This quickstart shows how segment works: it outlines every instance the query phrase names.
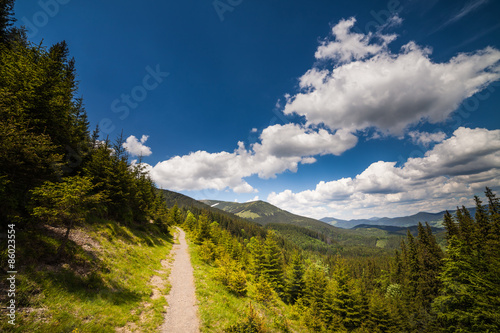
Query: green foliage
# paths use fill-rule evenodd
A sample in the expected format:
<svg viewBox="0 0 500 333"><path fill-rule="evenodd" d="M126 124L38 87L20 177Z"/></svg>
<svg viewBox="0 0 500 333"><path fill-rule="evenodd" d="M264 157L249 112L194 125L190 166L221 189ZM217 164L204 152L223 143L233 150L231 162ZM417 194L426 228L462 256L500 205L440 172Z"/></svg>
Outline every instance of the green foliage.
<svg viewBox="0 0 500 333"><path fill-rule="evenodd" d="M272 304L274 301L276 297L272 284L270 283L268 279L266 279L263 275L259 276L255 282L255 297L257 301L267 304Z"/></svg>
<svg viewBox="0 0 500 333"><path fill-rule="evenodd" d="M302 256L301 256L300 252L295 252L292 257L289 267L287 275L286 286L287 298L290 303L293 304L302 296L305 285L304 279L305 269Z"/></svg>
<svg viewBox="0 0 500 333"><path fill-rule="evenodd" d="M202 242L202 243L199 249L200 257L200 258L206 262L213 262L215 259L215 250L216 248L214 244L211 240L207 239Z"/></svg>
<svg viewBox="0 0 500 333"><path fill-rule="evenodd" d="M247 286L247 282L246 275L241 266L238 262L232 259L227 255L225 255L220 258L216 260L216 264L217 268L216 272L216 276L219 281L228 288L228 290L239 296L243 296L246 294Z"/></svg>
<svg viewBox="0 0 500 333"><path fill-rule="evenodd" d="M353 289L350 284L349 277L347 273L345 265L343 262L339 262L334 272L333 281L329 286L327 294L330 302L326 301L326 306L328 313L326 317L328 319L329 314L333 315L331 319L326 321L330 324L341 323L346 329L351 330L361 326L362 316L361 311L361 307L354 296Z"/></svg>
<svg viewBox="0 0 500 333"><path fill-rule="evenodd" d="M77 176L73 177L66 177L63 182L58 183L46 182L41 186L31 191L34 202L41 205L33 208L33 216L46 220L46 222L66 225L74 222L79 223L83 222L93 206L104 199L101 194L90 194L94 187L89 177L84 177Z"/></svg>
<svg viewBox="0 0 500 333"><path fill-rule="evenodd" d="M196 237L195 241L197 244L201 244L204 240L209 239L210 239L210 221L208 215L204 214L200 215L198 219L198 223L196 233Z"/></svg>
<svg viewBox="0 0 500 333"><path fill-rule="evenodd" d="M64 249L70 231L76 223L82 223L97 203L104 199L103 194L91 194L93 187L91 180L87 177L74 176L76 177L66 177L64 181L59 183L46 182L41 186L32 190L33 201L37 204L33 209L32 215L52 225L63 225L66 229L65 241L61 245L60 252Z"/></svg>
<svg viewBox="0 0 500 333"><path fill-rule="evenodd" d="M264 325L263 321L257 313L253 307L251 303L249 305L248 312L247 316L239 323L231 326L227 328L224 332L229 333L263 333L267 332Z"/></svg>
<svg viewBox="0 0 500 333"><path fill-rule="evenodd" d="M69 240L65 252L72 254L50 265L46 259L54 256L61 242L58 237L54 237L52 228L39 228L35 230L25 230L17 235L18 244L30 245L17 247L17 254L22 259L21 274L17 274L16 307L17 305L16 323L14 327L6 321L0 321L0 332L71 332L76 328L81 332L112 332L129 322L137 325L137 331L153 332L164 321L164 308L167 304L163 296L151 301L150 278L163 268L160 262L170 250L172 246L172 237L161 232L152 223L142 228L124 226L113 221L99 220L76 227L80 235L84 235L87 243L83 245ZM165 296L167 290L158 290Z"/></svg>
<svg viewBox="0 0 500 333"><path fill-rule="evenodd" d="M192 211L188 211L186 219L184 221L184 226L189 230L187 231L192 231L195 227L197 223L197 221L195 217L191 212Z"/></svg>
<svg viewBox="0 0 500 333"><path fill-rule="evenodd" d="M498 313L500 306L500 234L491 231L495 230L498 222L498 213L500 206L494 194L487 187L486 194L490 205L489 209L484 208L480 199L476 196L476 214L474 220L466 209L462 208L457 216L460 232L451 234L448 241L447 256L444 260L444 267L440 277L442 285L441 295L434 300L433 308L439 319L448 332L492 332L500 330L500 317Z"/></svg>
<svg viewBox="0 0 500 333"><path fill-rule="evenodd" d="M264 243L264 261L262 264L262 274L271 284L274 290L279 293L279 294L283 292L284 278L283 270L284 266L283 255L279 246L278 245L277 235L272 231L270 231Z"/></svg>
<svg viewBox="0 0 500 333"><path fill-rule="evenodd" d="M177 203L169 210L168 219L168 224L171 225L180 225L182 221L181 211L180 211L178 206Z"/></svg>

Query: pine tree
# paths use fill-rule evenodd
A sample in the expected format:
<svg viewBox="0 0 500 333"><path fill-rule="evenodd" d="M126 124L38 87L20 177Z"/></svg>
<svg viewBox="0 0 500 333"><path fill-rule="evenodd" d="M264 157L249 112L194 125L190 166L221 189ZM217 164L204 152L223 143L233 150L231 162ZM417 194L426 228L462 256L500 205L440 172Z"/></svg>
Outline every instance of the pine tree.
<svg viewBox="0 0 500 333"><path fill-rule="evenodd" d="M169 210L168 220L168 224L172 226L173 225L180 225L182 221L181 212L176 202L173 207Z"/></svg>
<svg viewBox="0 0 500 333"><path fill-rule="evenodd" d="M419 283L418 292L418 297L421 301L424 307L428 308L433 299L437 296L440 285L438 277L441 270L441 261L443 257L443 254L432 233L430 226L426 222L426 229L420 222L418 225L418 238L417 242L418 248L418 256L420 267Z"/></svg>
<svg viewBox="0 0 500 333"><path fill-rule="evenodd" d="M340 319L342 324L346 329L351 330L361 326L362 317L360 304L357 303L350 283L351 282L344 263L343 262L339 262L336 267L333 277L335 284L330 311Z"/></svg>
<svg viewBox="0 0 500 333"><path fill-rule="evenodd" d="M32 190L32 196L37 204L33 209L32 215L57 226L63 225L66 229L65 236L57 252L58 257L62 254L68 240L70 231L78 223L84 222L86 217L95 204L102 200L102 194L92 194L93 185L88 177L66 177L64 181L58 183L46 182L41 186Z"/></svg>
<svg viewBox="0 0 500 333"><path fill-rule="evenodd" d="M211 222L207 214L203 214L199 216L198 221L198 227L197 229L195 242L200 245L204 240L209 239L210 239L210 224Z"/></svg>
<svg viewBox="0 0 500 333"><path fill-rule="evenodd" d="M331 312L326 305L331 304L331 299L328 299L328 292L327 294L329 283L325 271L325 267L318 264L312 264L306 271L304 279L305 283L303 296L298 300L308 308L307 317L308 315L309 320L315 320L315 323L307 323L310 328L323 326L324 322L327 321Z"/></svg>
<svg viewBox="0 0 500 333"><path fill-rule="evenodd" d="M265 257L264 248L262 239L256 237L252 237L247 245L251 255L251 271L253 275L257 278L262 274L263 274L265 262L266 258Z"/></svg>
<svg viewBox="0 0 500 333"><path fill-rule="evenodd" d="M469 213L464 207L457 215L461 231L459 235L454 235L449 239L447 249L447 256L444 260L444 267L440 279L442 284L441 295L437 297L433 303L433 308L443 326L450 332L494 332L500 330L500 317L497 312L500 307L500 245L490 235L484 234L485 230L493 230L494 220L494 209L490 210L493 214L488 214L481 201L476 196L476 222L471 218ZM493 193L486 193L492 197Z"/></svg>
<svg viewBox="0 0 500 333"><path fill-rule="evenodd" d="M304 281L304 276L305 270L303 260L301 253L297 251L292 256L288 271L286 284L287 296L288 300L291 304L295 304L298 298L300 298L303 292L305 284Z"/></svg>
<svg viewBox="0 0 500 333"><path fill-rule="evenodd" d="M276 238L277 236L274 231L269 231L268 235L264 243L264 256L265 260L262 268L263 268L262 274L267 278L273 287L275 291L281 294L283 291L283 265L284 265L282 252L277 242Z"/></svg>
<svg viewBox="0 0 500 333"><path fill-rule="evenodd" d="M184 220L184 224L187 229L191 231L194 230L195 227L197 223L195 216L190 212L192 211L188 211L186 219Z"/></svg>
<svg viewBox="0 0 500 333"><path fill-rule="evenodd" d="M10 29L15 19L13 18L14 0L0 0L0 43L4 44L9 40L10 34Z"/></svg>
<svg viewBox="0 0 500 333"><path fill-rule="evenodd" d="M444 216L443 221L446 231L446 237L448 240L453 236L458 236L460 231L456 223L451 215L447 210Z"/></svg>

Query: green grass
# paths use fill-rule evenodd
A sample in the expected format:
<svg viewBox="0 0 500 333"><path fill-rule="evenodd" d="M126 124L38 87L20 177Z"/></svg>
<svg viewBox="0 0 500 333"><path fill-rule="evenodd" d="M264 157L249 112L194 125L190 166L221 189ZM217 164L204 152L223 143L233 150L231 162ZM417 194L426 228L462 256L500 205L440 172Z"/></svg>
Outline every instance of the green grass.
<svg viewBox="0 0 500 333"><path fill-rule="evenodd" d="M135 228L126 227L110 221L99 221L85 227L84 232L100 244L100 249L90 252L72 242L68 245L67 256L64 263L52 264L40 264L40 262L50 262L49 258L55 253L59 240L52 235L43 233L26 235L18 240L18 244L31 244L20 250L19 261L29 262L17 275L18 292L16 299L19 305L15 326L9 325L4 319L0 324L0 331L5 332L115 332L116 328L127 326L134 331L150 332L155 330L163 321L164 308L167 304L165 298L151 299L152 286L148 283L153 275L160 275L166 280L165 273L155 272L162 269L160 261L166 258L172 246L172 239L170 235L163 235L154 225L146 225ZM167 285L161 293L165 295L168 291ZM21 254L33 256L23 258Z"/></svg>
<svg viewBox="0 0 500 333"><path fill-rule="evenodd" d="M249 211L245 211L237 213L236 214L236 215L242 218L246 218L251 219L259 218L260 216L259 214Z"/></svg>
<svg viewBox="0 0 500 333"><path fill-rule="evenodd" d="M386 247L388 242L387 239L378 239L376 243L376 247L380 248L384 248Z"/></svg>

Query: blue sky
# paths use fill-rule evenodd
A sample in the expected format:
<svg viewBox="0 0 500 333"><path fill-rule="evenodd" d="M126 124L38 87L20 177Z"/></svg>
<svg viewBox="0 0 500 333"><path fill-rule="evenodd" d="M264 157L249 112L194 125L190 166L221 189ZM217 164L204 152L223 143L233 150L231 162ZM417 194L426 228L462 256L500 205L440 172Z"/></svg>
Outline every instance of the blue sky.
<svg viewBox="0 0 500 333"><path fill-rule="evenodd" d="M474 194L481 194L485 186L500 190L500 22L500 2L491 0L439 1L280 1L221 0L217 1L106 1L98 4L74 0L43 0L39 2L18 2L15 6L17 25L26 25L31 42L47 45L66 40L75 59L80 84L78 93L83 97L92 127L100 123L102 137L114 139L123 131L132 160L141 155L157 185L201 199L206 198L242 202L258 198L293 212L317 218L332 216L345 219L378 216L399 216L424 211L434 212L470 204Z"/></svg>

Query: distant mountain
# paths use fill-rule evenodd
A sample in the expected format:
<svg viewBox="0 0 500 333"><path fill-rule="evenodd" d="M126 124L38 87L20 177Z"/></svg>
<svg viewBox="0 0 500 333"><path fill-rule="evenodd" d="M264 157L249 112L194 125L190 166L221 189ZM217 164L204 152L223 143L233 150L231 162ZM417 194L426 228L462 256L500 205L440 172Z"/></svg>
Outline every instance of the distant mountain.
<svg viewBox="0 0 500 333"><path fill-rule="evenodd" d="M233 214L241 218L261 224L267 228L276 230L286 238L297 244L310 243L312 238L319 239L328 247L332 246L338 249L343 249L343 254L352 253L380 253L373 249L384 250L393 249L399 247L401 235L397 234L392 234L384 230L372 229L347 229L339 228L324 222L290 213L264 201L256 201L244 203L230 202L215 200L201 200L201 202L216 209L217 208Z"/></svg>
<svg viewBox="0 0 500 333"><path fill-rule="evenodd" d="M360 224L351 229L365 229L374 228L386 231L395 234L407 235L406 234L409 229L411 233L415 236L417 235L418 231L418 227L415 225L407 227L388 226L386 225L374 225ZM445 230L444 228L431 227L432 232L435 234L441 232Z"/></svg>
<svg viewBox="0 0 500 333"><path fill-rule="evenodd" d="M242 218L248 219L263 225L271 223L284 223L304 226L309 225L315 225L329 228L329 226L323 222L314 219L301 216L290 213L264 201L255 201L244 203L230 202L215 200L201 200L201 202L207 205L233 214Z"/></svg>
<svg viewBox="0 0 500 333"><path fill-rule="evenodd" d="M342 228L350 229L360 225L377 226L389 226L402 227L404 228L414 226L418 224L418 222L428 222L431 227L442 228L443 226L443 218L445 211L437 213L420 212L414 215L391 218L386 217L380 218L361 219L345 220L338 219L331 217L326 217L319 220L321 221ZM473 216L475 213L475 208L470 208L468 209ZM450 211L451 215L457 211Z"/></svg>
<svg viewBox="0 0 500 333"><path fill-rule="evenodd" d="M248 221L248 220L235 215L230 212L221 209L215 205L210 205L197 200L183 194L168 190L159 190L162 192L166 202L167 207L171 208L176 204L181 208L191 209L195 208L198 210L203 210L223 215L228 217L228 218Z"/></svg>

